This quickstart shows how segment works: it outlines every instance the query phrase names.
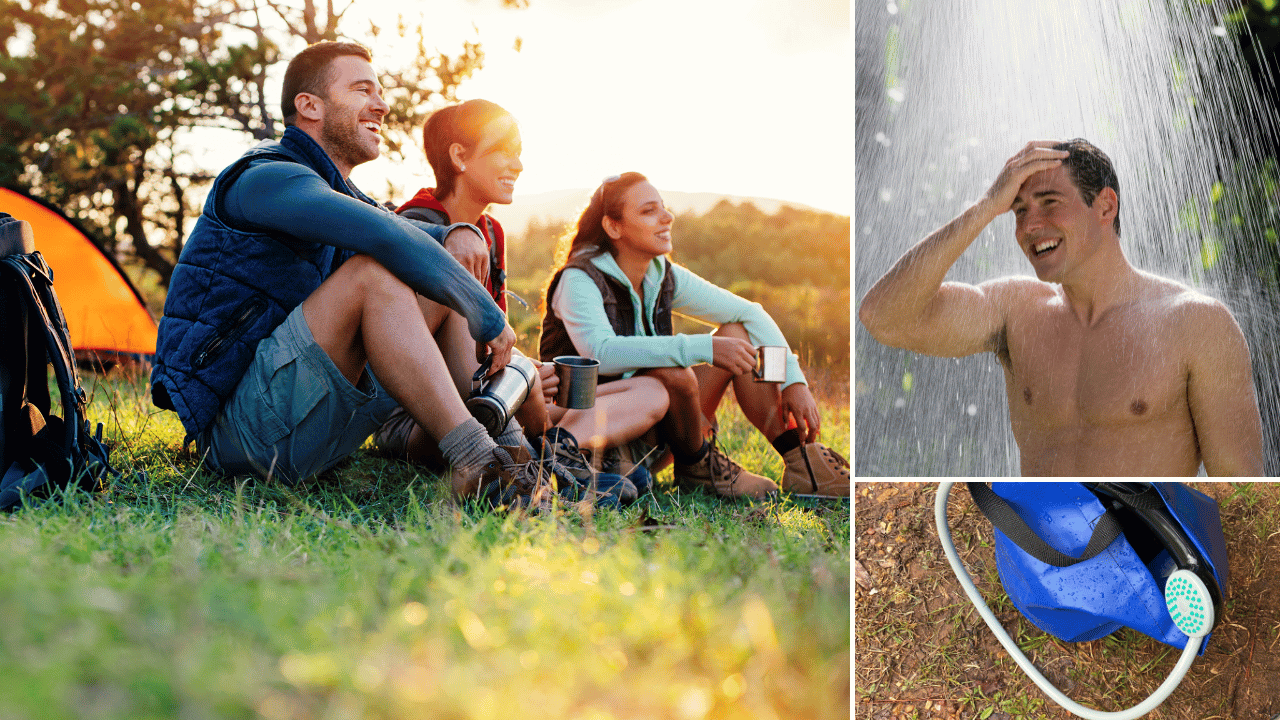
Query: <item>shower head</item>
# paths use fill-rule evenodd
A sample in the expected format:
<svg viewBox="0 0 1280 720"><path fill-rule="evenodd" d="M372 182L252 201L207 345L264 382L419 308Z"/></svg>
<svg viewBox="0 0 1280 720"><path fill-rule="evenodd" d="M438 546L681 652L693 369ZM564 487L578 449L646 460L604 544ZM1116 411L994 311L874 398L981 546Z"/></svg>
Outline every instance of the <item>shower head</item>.
<svg viewBox="0 0 1280 720"><path fill-rule="evenodd" d="M1198 575L1186 569L1177 569L1167 580L1164 592L1166 602L1171 618L1178 629L1191 638L1199 638L1208 635L1214 623L1214 606L1208 588Z"/></svg>

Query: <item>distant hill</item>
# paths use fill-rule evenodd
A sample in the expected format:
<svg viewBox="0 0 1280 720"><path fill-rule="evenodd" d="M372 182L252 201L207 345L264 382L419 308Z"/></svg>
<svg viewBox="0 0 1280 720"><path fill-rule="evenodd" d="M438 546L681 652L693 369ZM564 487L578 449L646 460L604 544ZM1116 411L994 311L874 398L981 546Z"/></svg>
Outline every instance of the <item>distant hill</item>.
<svg viewBox="0 0 1280 720"><path fill-rule="evenodd" d="M497 219L512 236L523 235L530 221L536 219L543 224L575 221L589 201L593 189L571 189L528 195L516 195L511 205L491 205L489 213ZM764 198L727 195L712 193L696 193L665 191L661 193L668 207L675 213L692 212L696 214L704 214L722 200L726 199L735 204L750 202L766 214L774 214L781 206L790 206L798 209L825 212L799 203Z"/></svg>

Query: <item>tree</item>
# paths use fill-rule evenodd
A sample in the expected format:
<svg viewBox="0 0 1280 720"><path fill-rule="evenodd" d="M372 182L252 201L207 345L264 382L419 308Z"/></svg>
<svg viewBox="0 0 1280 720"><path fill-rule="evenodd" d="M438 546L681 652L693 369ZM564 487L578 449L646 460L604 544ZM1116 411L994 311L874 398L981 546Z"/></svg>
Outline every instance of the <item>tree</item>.
<svg viewBox="0 0 1280 720"><path fill-rule="evenodd" d="M1280 108L1280 89L1277 85L1274 74L1280 60L1280 3L1275 0L1228 0L1225 8L1231 10L1224 17L1226 23L1233 31L1254 83L1264 102L1272 109ZM1265 137L1273 154L1280 149L1280 138L1273 136Z"/></svg>
<svg viewBox="0 0 1280 720"><path fill-rule="evenodd" d="M384 68L382 78L391 110L386 136L390 152L397 154L433 106L455 100L458 85L484 65L481 43L467 40L455 56L430 51L421 30L400 14L392 30L372 25L357 32L345 18L354 0L337 9L333 0L0 0L0 113L0 184L24 187L80 220L102 237L109 252L137 259L166 285L179 252L187 220L200 210L193 200L220 169L199 167L188 152L194 128L219 128L258 140L276 136L281 129L266 90L269 72L283 57L282 49L292 50L322 40L352 39L375 47L388 31L417 41L417 56L405 67ZM528 0L500 0L505 7L525 7Z"/></svg>

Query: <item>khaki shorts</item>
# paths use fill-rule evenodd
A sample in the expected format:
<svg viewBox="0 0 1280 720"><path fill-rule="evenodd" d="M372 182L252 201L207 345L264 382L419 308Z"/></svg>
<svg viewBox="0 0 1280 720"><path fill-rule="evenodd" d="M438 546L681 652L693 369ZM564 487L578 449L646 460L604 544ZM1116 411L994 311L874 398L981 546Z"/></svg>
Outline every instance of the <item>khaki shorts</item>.
<svg viewBox="0 0 1280 720"><path fill-rule="evenodd" d="M386 421L373 435L373 444L376 452L382 455L399 459L404 459L407 453L410 435L416 423L403 406L396 406Z"/></svg>
<svg viewBox="0 0 1280 720"><path fill-rule="evenodd" d="M197 441L215 468L234 474L252 474L262 478L276 478L292 484L323 472L359 448L388 418L397 405L367 367L355 387L339 371L325 352L316 344L299 306L259 345L252 364L220 412L213 427Z"/></svg>
<svg viewBox="0 0 1280 720"><path fill-rule="evenodd" d="M439 475L449 469L449 464L441 452L435 439L424 433L424 439L413 455L409 453L410 436L417 423L402 406L396 406L388 419L373 435L374 453L385 457L411 462Z"/></svg>

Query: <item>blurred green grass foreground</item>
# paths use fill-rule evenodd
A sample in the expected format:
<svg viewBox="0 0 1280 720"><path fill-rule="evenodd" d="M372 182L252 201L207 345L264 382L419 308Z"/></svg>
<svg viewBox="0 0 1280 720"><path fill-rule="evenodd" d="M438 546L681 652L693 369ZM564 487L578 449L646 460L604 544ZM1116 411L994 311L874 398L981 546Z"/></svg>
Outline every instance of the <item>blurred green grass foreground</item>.
<svg viewBox="0 0 1280 720"><path fill-rule="evenodd" d="M127 477L103 494L77 493L0 518L0 677L0 718L555 718L848 718L850 662L850 505L802 503L789 499L754 505L679 494L662 472L656 494L619 513L568 506L535 518L494 514L455 504L433 476L363 453L301 489L221 477L204 470L194 452L184 448L176 415L152 408L142 379L87 374L83 379L91 394L90 421L105 424L114 463ZM779 479L782 462L736 410L722 407L720 443L745 466ZM850 443L848 406L821 395L825 442L846 454Z"/></svg>

